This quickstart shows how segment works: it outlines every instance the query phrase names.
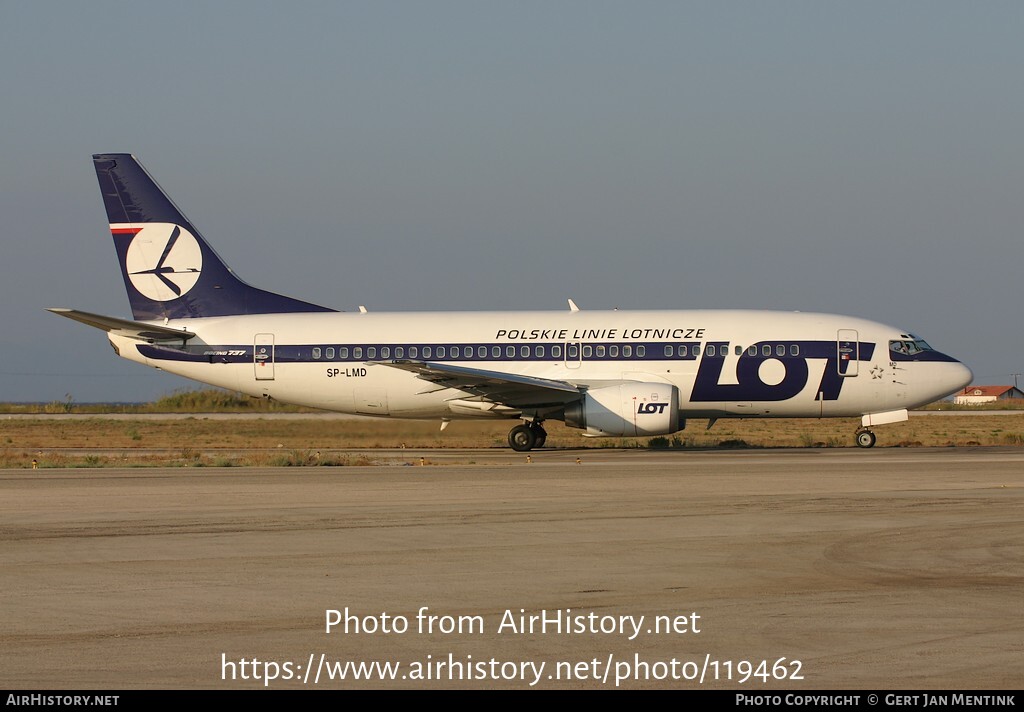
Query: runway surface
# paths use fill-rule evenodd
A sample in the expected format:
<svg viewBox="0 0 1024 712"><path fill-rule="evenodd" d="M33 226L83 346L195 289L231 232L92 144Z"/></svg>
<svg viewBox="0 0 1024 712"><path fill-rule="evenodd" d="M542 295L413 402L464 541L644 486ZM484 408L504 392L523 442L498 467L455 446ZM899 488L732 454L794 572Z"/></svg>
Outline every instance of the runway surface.
<svg viewBox="0 0 1024 712"><path fill-rule="evenodd" d="M270 688L733 688L739 690L1019 689L1024 679L1024 450L1016 448L722 451L594 451L533 454L468 453L458 465L269 469L128 469L0 471L0 643L5 687L30 689ZM362 670L372 679L353 680L358 662L393 665ZM324 627L330 616L340 619L329 634Z"/></svg>

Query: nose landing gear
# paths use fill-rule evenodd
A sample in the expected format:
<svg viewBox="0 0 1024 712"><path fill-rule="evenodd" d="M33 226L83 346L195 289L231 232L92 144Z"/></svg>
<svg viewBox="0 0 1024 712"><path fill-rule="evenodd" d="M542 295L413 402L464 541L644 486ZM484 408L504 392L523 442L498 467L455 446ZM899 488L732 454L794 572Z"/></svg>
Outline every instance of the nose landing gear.
<svg viewBox="0 0 1024 712"><path fill-rule="evenodd" d="M876 436L872 431L864 429L857 432L855 437L857 445L862 448L870 448L874 446L876 441Z"/></svg>

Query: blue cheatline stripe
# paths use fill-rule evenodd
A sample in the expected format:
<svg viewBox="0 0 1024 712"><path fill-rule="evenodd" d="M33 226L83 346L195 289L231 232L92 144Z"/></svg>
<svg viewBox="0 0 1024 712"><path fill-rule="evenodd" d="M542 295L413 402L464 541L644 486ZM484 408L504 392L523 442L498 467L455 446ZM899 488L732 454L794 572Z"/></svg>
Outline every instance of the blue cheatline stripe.
<svg viewBox="0 0 1024 712"><path fill-rule="evenodd" d="M614 362L621 363L652 361L696 361L700 359L724 359L735 354L735 347L726 342L655 342L577 343L551 342L523 344L495 343L387 343L275 345L271 356L269 344L261 346L276 363L364 363L370 361L401 359L446 362L573 362L581 360L588 363ZM215 363L251 363L254 359L253 344L215 345L192 344L179 348L140 343L138 349L143 356L156 360ZM776 359L782 361L811 358L837 360L836 341L764 341L744 347L740 359L744 361ZM859 346L859 361L871 360L876 344L862 341ZM953 360L935 352L922 352L916 360ZM779 345L785 348L783 356L776 353ZM764 353L764 346L770 347L770 355ZM333 356L327 357L328 349L333 349Z"/></svg>
<svg viewBox="0 0 1024 712"><path fill-rule="evenodd" d="M368 361L400 359L453 362L541 362L566 360L566 344L562 342L533 343L529 345L486 342L434 343L413 344L403 343L316 344L300 345L278 344L273 347L274 362L317 363L363 363ZM624 343L584 344L581 351L572 351L568 361L603 362L665 360L696 361L701 349L699 342L628 342ZM188 345L184 349L146 344L138 346L140 353L150 359L219 363L251 362L254 357L252 344L220 345ZM572 343L567 348L580 349L579 343ZM667 346L671 346L671 356L665 356ZM333 349L333 356L327 357L327 349ZM263 344L268 353L271 347Z"/></svg>

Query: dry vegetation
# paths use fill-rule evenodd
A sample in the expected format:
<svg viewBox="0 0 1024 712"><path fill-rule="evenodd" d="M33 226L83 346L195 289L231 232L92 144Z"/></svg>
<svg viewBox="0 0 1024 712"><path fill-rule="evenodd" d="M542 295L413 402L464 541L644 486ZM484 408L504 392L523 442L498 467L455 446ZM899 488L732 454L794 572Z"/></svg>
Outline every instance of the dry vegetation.
<svg viewBox="0 0 1024 712"><path fill-rule="evenodd" d="M71 394L66 394L65 399L43 403L0 403L0 414L107 414L202 413L258 413L295 412L318 413L317 409L300 407L248 396L239 393L213 388L194 390L178 390L150 403L77 403Z"/></svg>
<svg viewBox="0 0 1024 712"><path fill-rule="evenodd" d="M240 393L214 388L205 388L193 390L177 390L151 403L77 403L71 394L66 394L65 399L42 403L0 403L0 414L127 414L192 413L196 414L213 413L320 413L318 409L291 405L248 396ZM945 410L971 412L987 411L1024 410L1024 399L1013 399L968 406L955 405L950 401L940 401L926 406L921 410Z"/></svg>
<svg viewBox="0 0 1024 712"><path fill-rule="evenodd" d="M34 459L40 467L164 466L333 465L373 464L368 455L343 451L400 448L505 448L510 421L455 421L442 433L437 422L367 419L343 420L311 417L299 419L209 419L199 415L179 420L116 420L100 416L78 419L0 418L0 467L14 468L31 467ZM668 437L589 439L557 422L546 423L551 448L695 448L851 447L858 419L780 419L776 420L720 420L708 431L704 420L690 421L686 430ZM912 418L908 422L876 428L878 447L971 446L1024 446L1024 412L1010 415L940 415Z"/></svg>

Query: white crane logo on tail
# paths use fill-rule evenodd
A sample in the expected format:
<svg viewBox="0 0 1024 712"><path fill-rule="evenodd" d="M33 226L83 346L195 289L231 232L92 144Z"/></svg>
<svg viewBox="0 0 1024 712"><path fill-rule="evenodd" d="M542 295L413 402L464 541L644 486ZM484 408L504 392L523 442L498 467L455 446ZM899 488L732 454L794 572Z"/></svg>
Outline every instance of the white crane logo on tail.
<svg viewBox="0 0 1024 712"><path fill-rule="evenodd" d="M144 296L155 301L166 302L183 296L194 287L201 274L202 262L202 251L196 238L186 229L172 223L147 223L134 236L126 254L126 269L133 286Z"/></svg>

